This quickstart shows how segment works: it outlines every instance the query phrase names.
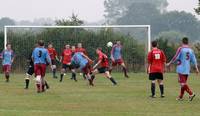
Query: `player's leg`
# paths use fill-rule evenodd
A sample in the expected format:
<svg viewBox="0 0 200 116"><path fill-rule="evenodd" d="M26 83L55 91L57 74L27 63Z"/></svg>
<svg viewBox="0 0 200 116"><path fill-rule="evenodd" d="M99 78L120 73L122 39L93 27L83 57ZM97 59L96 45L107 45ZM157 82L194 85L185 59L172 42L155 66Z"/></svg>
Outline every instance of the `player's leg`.
<svg viewBox="0 0 200 116"><path fill-rule="evenodd" d="M41 90L43 92L45 92L45 79L44 81L46 70L46 64L41 64L41 84L40 82L41 86L40 84Z"/></svg>
<svg viewBox="0 0 200 116"><path fill-rule="evenodd" d="M11 65L4 65L3 68L5 74L6 82L9 82L10 75Z"/></svg>
<svg viewBox="0 0 200 116"><path fill-rule="evenodd" d="M29 87L30 77L33 75L34 71L34 66L29 66L28 70L26 74L25 83L25 89L28 89Z"/></svg>
<svg viewBox="0 0 200 116"><path fill-rule="evenodd" d="M93 82L91 78L91 73L92 73L90 64L86 64L86 65L82 70L82 72L86 74L86 78L89 82L90 87L91 86L94 86Z"/></svg>
<svg viewBox="0 0 200 116"><path fill-rule="evenodd" d="M67 66L68 65L64 64L62 66L60 77L60 82L64 81L63 80L63 77L66 70Z"/></svg>
<svg viewBox="0 0 200 116"><path fill-rule="evenodd" d="M185 86L184 84L185 88L184 86L186 92L189 94L189 100L192 101L195 96L196 96L191 89L187 83L188 75L183 76L185 77Z"/></svg>
<svg viewBox="0 0 200 116"><path fill-rule="evenodd" d="M156 76L157 81L159 85L161 97L162 98L166 97L164 95L164 87L163 78L163 74L161 73L157 73Z"/></svg>
<svg viewBox="0 0 200 116"><path fill-rule="evenodd" d="M56 67L57 69L55 60L52 60L52 64L53 70L52 68L53 78L57 78L56 73Z"/></svg>
<svg viewBox="0 0 200 116"><path fill-rule="evenodd" d="M130 78L129 77L127 73L127 69L125 63L122 61L124 60L120 61L120 66L121 64L124 74L124 75L126 78Z"/></svg>
<svg viewBox="0 0 200 116"><path fill-rule="evenodd" d="M41 82L42 84L41 76L41 66L39 64L35 64L34 67L34 71L36 79L35 78L36 82L37 91L38 93L42 92L41 89L42 91L42 87L41 84L42 86Z"/></svg>
<svg viewBox="0 0 200 116"><path fill-rule="evenodd" d="M179 74L178 75L178 80L180 84L181 88L180 93L177 99L175 100L183 100L183 97L186 90L186 85L185 87L186 83L186 79L187 79L185 75Z"/></svg>
<svg viewBox="0 0 200 116"><path fill-rule="evenodd" d="M70 66L69 69L70 69L72 73L72 77L71 77L76 83L77 81L76 74L76 70L71 68Z"/></svg>
<svg viewBox="0 0 200 116"><path fill-rule="evenodd" d="M104 73L107 78L111 80L110 81L114 84L112 85L117 85L117 83L114 78L113 78L108 70L106 70L105 73Z"/></svg>
<svg viewBox="0 0 200 116"><path fill-rule="evenodd" d="M155 87L156 78L154 73L150 73L149 75L149 79L151 82L151 96L149 97L155 98L155 93L156 85Z"/></svg>

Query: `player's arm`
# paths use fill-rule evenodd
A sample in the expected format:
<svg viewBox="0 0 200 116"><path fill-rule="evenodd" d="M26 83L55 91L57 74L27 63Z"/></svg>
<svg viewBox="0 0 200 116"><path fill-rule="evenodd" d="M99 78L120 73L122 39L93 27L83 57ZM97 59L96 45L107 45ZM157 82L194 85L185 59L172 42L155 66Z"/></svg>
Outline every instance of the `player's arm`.
<svg viewBox="0 0 200 116"><path fill-rule="evenodd" d="M14 52L12 50L11 57L11 62L13 63L16 56Z"/></svg>
<svg viewBox="0 0 200 116"><path fill-rule="evenodd" d="M149 51L147 59L148 61L148 62L146 69L147 68L146 70L148 74L150 72L149 69L152 63L152 53L150 52Z"/></svg>
<svg viewBox="0 0 200 116"><path fill-rule="evenodd" d="M88 56L83 53L81 53L82 56L86 58L89 62L93 62Z"/></svg>
<svg viewBox="0 0 200 116"><path fill-rule="evenodd" d="M112 48L111 53L111 59L114 63L114 57L113 57L115 46L115 44Z"/></svg>
<svg viewBox="0 0 200 116"><path fill-rule="evenodd" d="M50 57L48 53L48 50L46 53L46 59L50 66L52 66L51 58Z"/></svg>
<svg viewBox="0 0 200 116"><path fill-rule="evenodd" d="M60 57L60 60L58 61L62 62L64 56L64 52L63 51Z"/></svg>
<svg viewBox="0 0 200 116"><path fill-rule="evenodd" d="M102 60L98 60L98 61L93 67L93 69L98 68L96 67L100 65L99 64L103 61Z"/></svg>
<svg viewBox="0 0 200 116"><path fill-rule="evenodd" d="M192 52L190 56L192 64L195 66L196 72L197 73L199 73L198 65L197 62L196 57L193 51Z"/></svg>
<svg viewBox="0 0 200 116"><path fill-rule="evenodd" d="M57 61L60 61L58 57L58 55L56 51L57 50L54 50L54 54Z"/></svg>
<svg viewBox="0 0 200 116"><path fill-rule="evenodd" d="M166 65L166 56L162 50L162 58L164 65L163 64L164 73L166 71L166 67L165 69Z"/></svg>
<svg viewBox="0 0 200 116"><path fill-rule="evenodd" d="M172 59L168 64L167 62L167 66L169 66L173 63L177 61L179 57L181 51L181 47L179 48L178 49L176 53Z"/></svg>

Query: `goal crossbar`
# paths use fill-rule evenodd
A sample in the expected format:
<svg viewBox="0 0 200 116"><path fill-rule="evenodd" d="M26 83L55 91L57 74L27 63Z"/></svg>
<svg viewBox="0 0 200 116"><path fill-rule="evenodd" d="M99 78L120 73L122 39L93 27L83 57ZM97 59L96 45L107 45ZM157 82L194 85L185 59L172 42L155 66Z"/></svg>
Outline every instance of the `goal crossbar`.
<svg viewBox="0 0 200 116"><path fill-rule="evenodd" d="M151 49L151 26L149 25L91 25L75 26L44 26L40 25L36 26L24 25L7 25L5 26L4 27L4 48L6 48L7 40L7 29L10 28L147 28L148 34L148 41L147 39L148 47L148 51L152 50Z"/></svg>

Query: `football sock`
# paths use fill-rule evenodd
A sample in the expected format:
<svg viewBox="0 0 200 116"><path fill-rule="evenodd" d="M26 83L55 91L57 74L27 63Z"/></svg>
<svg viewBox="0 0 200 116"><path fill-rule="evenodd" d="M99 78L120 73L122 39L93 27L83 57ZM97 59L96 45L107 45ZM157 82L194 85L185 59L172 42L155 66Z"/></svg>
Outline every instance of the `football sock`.
<svg viewBox="0 0 200 116"><path fill-rule="evenodd" d="M181 90L180 93L179 98L183 98L183 97L185 90L185 86L181 86Z"/></svg>
<svg viewBox="0 0 200 116"><path fill-rule="evenodd" d="M49 89L49 86L46 80L44 83L44 84L46 87L46 89Z"/></svg>
<svg viewBox="0 0 200 116"><path fill-rule="evenodd" d="M61 74L60 77L60 82L62 82L64 74Z"/></svg>
<svg viewBox="0 0 200 116"><path fill-rule="evenodd" d="M189 95L193 95L193 93L187 84L185 85L183 86L185 86L185 90Z"/></svg>
<svg viewBox="0 0 200 116"><path fill-rule="evenodd" d="M29 81L31 81L29 79L25 79L26 87L24 87L28 89L29 85Z"/></svg>
<svg viewBox="0 0 200 116"><path fill-rule="evenodd" d="M93 81L95 79L95 75L91 75L91 80Z"/></svg>
<svg viewBox="0 0 200 116"><path fill-rule="evenodd" d="M73 78L76 82L77 81L76 77L76 73L72 72L72 80Z"/></svg>
<svg viewBox="0 0 200 116"><path fill-rule="evenodd" d="M123 66L123 70L125 77L128 77L127 73L127 69L124 67Z"/></svg>
<svg viewBox="0 0 200 116"><path fill-rule="evenodd" d="M159 86L161 95L164 95L164 85L162 84L160 85Z"/></svg>
<svg viewBox="0 0 200 116"><path fill-rule="evenodd" d="M5 75L6 79L6 82L9 82L9 74L7 74Z"/></svg>
<svg viewBox="0 0 200 116"><path fill-rule="evenodd" d="M155 83L151 83L151 91L153 97L155 94Z"/></svg>
<svg viewBox="0 0 200 116"><path fill-rule="evenodd" d="M112 78L109 78L111 82L115 85L117 84L115 80L113 79L115 78L110 77Z"/></svg>
<svg viewBox="0 0 200 116"><path fill-rule="evenodd" d="M86 79L86 75L87 74L83 73L83 78Z"/></svg>
<svg viewBox="0 0 200 116"><path fill-rule="evenodd" d="M55 79L56 75L56 69L53 69L53 76Z"/></svg>

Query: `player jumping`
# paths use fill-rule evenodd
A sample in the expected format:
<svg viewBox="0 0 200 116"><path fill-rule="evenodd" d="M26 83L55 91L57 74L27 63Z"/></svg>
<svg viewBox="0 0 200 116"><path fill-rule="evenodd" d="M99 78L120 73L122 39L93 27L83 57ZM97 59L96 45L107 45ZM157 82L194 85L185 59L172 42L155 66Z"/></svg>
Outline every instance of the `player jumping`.
<svg viewBox="0 0 200 116"><path fill-rule="evenodd" d="M82 73L86 74L86 78L88 79L89 83L89 85L93 86L93 84L91 78L91 72L92 72L91 68L91 64L93 61L87 56L83 53L79 52L78 52L74 54L71 60L71 68L73 69L72 72L76 70L73 70L79 68L82 72Z"/></svg>
<svg viewBox="0 0 200 116"><path fill-rule="evenodd" d="M9 43L7 43L5 51L4 49L3 52L1 54L2 59L3 59L2 63L3 67L3 72L4 70L6 82L9 82L10 73L11 69L11 66L14 60L14 55L15 57L13 50L11 48L11 44Z"/></svg>
<svg viewBox="0 0 200 116"><path fill-rule="evenodd" d="M44 42L43 40L39 40L38 43L38 47L35 48L32 54L32 56L34 63L34 71L36 79L37 92L40 93L40 92L44 92L45 90L45 82L44 80L46 69L47 64L45 63L47 62L49 63L52 69L53 69L50 57L48 53L47 49L44 48Z"/></svg>
<svg viewBox="0 0 200 116"><path fill-rule="evenodd" d="M94 65L93 69L95 69L93 72L92 80L93 80L95 76L93 76L97 73L101 73L104 74L106 78L110 79L110 81L114 84L112 85L117 85L117 83L114 79L110 74L109 69L109 60L107 56L108 55L106 55L103 53L101 48L97 48L96 51L97 56L98 54L98 62ZM96 69L99 65L100 65L100 68Z"/></svg>
<svg viewBox="0 0 200 116"><path fill-rule="evenodd" d="M48 44L48 49L47 49L50 56L53 68L52 73L53 71L53 78L57 78L56 73L56 60L60 61L59 60L57 56L57 53L55 49L54 47L53 49L53 44L51 43Z"/></svg>
<svg viewBox="0 0 200 116"><path fill-rule="evenodd" d="M124 74L124 75L127 79L129 77L127 73L127 69L123 60L122 55L122 46L120 41L116 41L118 42L114 45L113 46L111 52L112 67L111 67L110 70L111 73L112 69L112 68L113 67L117 65L118 65L122 66Z"/></svg>
<svg viewBox="0 0 200 116"><path fill-rule="evenodd" d="M178 74L178 80L180 84L181 87L180 94L177 98L176 100L183 100L184 92L186 91L189 95L189 100L192 101L195 96L195 95L190 88L187 83L187 80L189 76L190 72L190 63L194 64L196 69L196 73L198 74L199 72L196 59L195 55L193 51L189 46L189 41L187 37L184 37L182 40L182 46L178 48L178 49L175 55L171 61L166 65L169 66L173 63L175 63L177 64L177 68L176 71Z"/></svg>
<svg viewBox="0 0 200 116"><path fill-rule="evenodd" d="M161 96L161 98L165 97L164 94L163 76L163 73L165 69L166 59L166 57L163 51L157 48L157 41L153 41L152 44L152 49L148 54L148 62L147 73L149 73L149 80L151 80L151 91L152 95L149 97L155 98L155 87L156 79L159 85Z"/></svg>

